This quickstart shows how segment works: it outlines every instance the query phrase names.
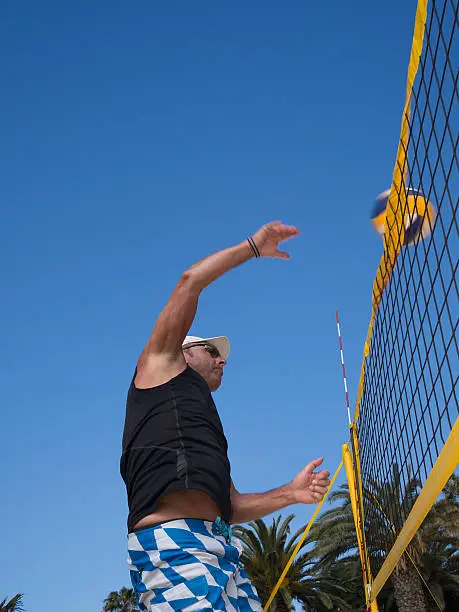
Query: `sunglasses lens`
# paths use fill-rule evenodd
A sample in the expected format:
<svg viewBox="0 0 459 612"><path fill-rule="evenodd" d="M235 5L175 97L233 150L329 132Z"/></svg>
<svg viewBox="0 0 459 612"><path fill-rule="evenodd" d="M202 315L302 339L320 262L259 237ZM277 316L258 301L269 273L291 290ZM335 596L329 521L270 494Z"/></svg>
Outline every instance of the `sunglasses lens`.
<svg viewBox="0 0 459 612"><path fill-rule="evenodd" d="M206 345L205 348L208 353L214 358L218 358L220 355L219 351L216 348L216 347L210 345Z"/></svg>

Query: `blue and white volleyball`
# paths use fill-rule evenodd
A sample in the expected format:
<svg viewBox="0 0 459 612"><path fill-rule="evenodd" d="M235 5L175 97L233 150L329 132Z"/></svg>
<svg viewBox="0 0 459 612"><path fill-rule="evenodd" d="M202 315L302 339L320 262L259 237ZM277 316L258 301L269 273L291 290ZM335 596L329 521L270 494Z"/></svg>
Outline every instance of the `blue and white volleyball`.
<svg viewBox="0 0 459 612"><path fill-rule="evenodd" d="M409 245L417 241L425 238L431 233L436 216L436 212L435 208L432 204L420 191L413 189L409 189L407 193L404 221L405 229L404 245ZM377 196L371 215L371 221L375 231L383 237L385 232L386 212L390 190L390 188Z"/></svg>

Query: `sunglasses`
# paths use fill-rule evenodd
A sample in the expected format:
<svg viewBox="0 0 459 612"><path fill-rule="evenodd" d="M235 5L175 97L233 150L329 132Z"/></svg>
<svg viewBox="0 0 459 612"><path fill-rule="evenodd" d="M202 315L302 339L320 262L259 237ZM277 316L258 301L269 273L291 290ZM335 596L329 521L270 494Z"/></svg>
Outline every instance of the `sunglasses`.
<svg viewBox="0 0 459 612"><path fill-rule="evenodd" d="M212 358L218 358L220 357L220 353L216 347L208 344L204 344L206 345L202 345Z"/></svg>
<svg viewBox="0 0 459 612"><path fill-rule="evenodd" d="M189 345L189 346L185 348L191 348L196 346L203 347L208 353L212 358L217 358L221 357L220 353L216 347L212 345L204 343L197 343L195 344Z"/></svg>

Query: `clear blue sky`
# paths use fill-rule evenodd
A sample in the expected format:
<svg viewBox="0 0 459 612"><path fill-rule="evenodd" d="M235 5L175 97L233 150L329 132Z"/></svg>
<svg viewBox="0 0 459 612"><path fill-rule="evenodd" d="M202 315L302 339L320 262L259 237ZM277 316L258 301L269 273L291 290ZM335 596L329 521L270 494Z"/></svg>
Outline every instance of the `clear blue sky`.
<svg viewBox="0 0 459 612"><path fill-rule="evenodd" d="M215 397L229 441L233 479L241 492L260 491L285 483L309 460L324 454L329 471L336 469L348 431L335 326L335 308L340 309L351 398L355 397L371 303L371 288L382 247L368 220L373 198L390 184L398 137L416 2L274 2L129 2L93 0L74 2L4 0L0 6L1 108L1 230L2 301L1 419L0 599L23 591L28 612L99 611L106 593L129 583L125 547L126 499L118 468L126 393L137 357L159 312L183 269L208 253L240 241L266 221L280 219L299 226L303 234L289 245L292 261L252 261L219 280L204 293L193 332L201 335L228 334L233 346L223 385ZM310 518L312 507L294 507L298 525Z"/></svg>

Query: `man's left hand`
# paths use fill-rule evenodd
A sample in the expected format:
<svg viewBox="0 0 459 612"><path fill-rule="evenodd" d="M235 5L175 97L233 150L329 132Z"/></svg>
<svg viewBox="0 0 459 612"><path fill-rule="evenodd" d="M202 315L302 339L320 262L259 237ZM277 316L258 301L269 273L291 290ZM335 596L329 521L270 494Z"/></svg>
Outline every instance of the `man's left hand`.
<svg viewBox="0 0 459 612"><path fill-rule="evenodd" d="M329 478L330 474L327 470L315 471L323 462L323 457L310 462L290 483L291 491L293 498L293 503L314 504L320 502L325 494L330 483Z"/></svg>

